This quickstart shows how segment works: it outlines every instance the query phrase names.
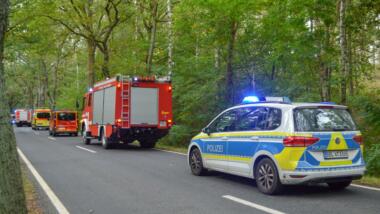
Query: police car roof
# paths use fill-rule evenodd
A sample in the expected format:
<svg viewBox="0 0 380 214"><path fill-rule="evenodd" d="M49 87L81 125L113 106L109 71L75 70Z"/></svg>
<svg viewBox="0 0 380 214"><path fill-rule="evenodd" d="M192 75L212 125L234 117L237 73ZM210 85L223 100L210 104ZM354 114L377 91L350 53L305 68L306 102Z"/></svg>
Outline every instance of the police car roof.
<svg viewBox="0 0 380 214"><path fill-rule="evenodd" d="M230 108L230 109L237 108L255 106L266 106L282 108L289 108L308 107L318 107L322 106L326 107L343 108L347 108L346 106L328 103L302 103L274 102L254 102L256 103L241 104Z"/></svg>

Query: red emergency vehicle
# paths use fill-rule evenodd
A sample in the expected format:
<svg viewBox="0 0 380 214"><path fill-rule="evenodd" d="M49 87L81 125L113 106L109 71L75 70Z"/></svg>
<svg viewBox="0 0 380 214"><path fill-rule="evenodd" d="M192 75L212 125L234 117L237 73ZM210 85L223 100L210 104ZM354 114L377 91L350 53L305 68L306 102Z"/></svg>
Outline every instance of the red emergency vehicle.
<svg viewBox="0 0 380 214"><path fill-rule="evenodd" d="M25 125L30 127L31 125L31 121L32 119L31 114L32 116L31 110L25 109L16 109L15 112L15 123L17 127L20 127Z"/></svg>
<svg viewBox="0 0 380 214"><path fill-rule="evenodd" d="M50 119L49 130L49 135L55 136L58 134L68 134L72 136L78 136L78 126L77 111L61 110L59 111L53 111Z"/></svg>
<svg viewBox="0 0 380 214"><path fill-rule="evenodd" d="M84 95L84 106L81 124L83 140L85 144L90 144L92 139L97 139L101 141L104 148L108 149L113 145L122 142L127 144L137 140L143 148L153 148L158 140L167 134L173 123L172 106L172 86L169 78L163 78L157 79L153 77L129 77L119 75L114 78L105 80L94 85L94 88Z"/></svg>

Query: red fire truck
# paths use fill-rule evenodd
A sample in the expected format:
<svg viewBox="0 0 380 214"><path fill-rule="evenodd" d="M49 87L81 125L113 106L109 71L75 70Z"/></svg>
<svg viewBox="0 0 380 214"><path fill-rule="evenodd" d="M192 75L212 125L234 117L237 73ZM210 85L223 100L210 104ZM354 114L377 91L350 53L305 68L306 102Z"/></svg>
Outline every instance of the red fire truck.
<svg viewBox="0 0 380 214"><path fill-rule="evenodd" d="M102 142L103 147L107 149L120 142L128 144L138 140L142 148L153 148L158 140L167 134L173 123L172 106L172 88L170 78L163 78L157 79L153 77L131 77L118 75L114 78L105 80L95 84L94 87L87 92L84 97L84 106L81 124L83 140L85 144L90 144L92 139L97 139Z"/></svg>
<svg viewBox="0 0 380 214"><path fill-rule="evenodd" d="M31 126L31 119L32 121L31 114L31 110L23 109L16 109L15 112L15 123L17 127L20 127L24 125L29 126Z"/></svg>

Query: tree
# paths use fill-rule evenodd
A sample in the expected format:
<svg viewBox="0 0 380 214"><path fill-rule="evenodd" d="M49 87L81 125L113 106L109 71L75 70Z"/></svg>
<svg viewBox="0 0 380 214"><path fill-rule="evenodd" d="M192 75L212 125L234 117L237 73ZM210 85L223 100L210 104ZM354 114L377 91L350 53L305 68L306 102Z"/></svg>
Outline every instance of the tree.
<svg viewBox="0 0 380 214"><path fill-rule="evenodd" d="M0 189L0 213L18 213L22 214L27 213L26 207L19 160L17 154L15 137L10 123L9 108L5 92L4 66L3 62L4 56L4 43L8 22L9 4L8 0L0 0Z"/></svg>
<svg viewBox="0 0 380 214"><path fill-rule="evenodd" d="M84 39L87 45L88 67L88 83L89 87L92 87L95 81L95 67L96 47L100 50L103 55L102 73L104 77L110 77L109 65L110 57L109 43L112 33L117 26L128 18L127 14L119 11L124 2L128 2L130 1L114 0L107 0L102 2L91 0L85 1L72 0L58 5L54 8L58 9L56 15L47 15L47 17L61 24L65 27L72 33Z"/></svg>
<svg viewBox="0 0 380 214"><path fill-rule="evenodd" d="M339 0L339 37L341 53L340 62L341 83L341 101L344 105L345 104L347 99L347 77L349 68L348 65L348 54L347 45L346 24L346 9L347 1L345 0Z"/></svg>

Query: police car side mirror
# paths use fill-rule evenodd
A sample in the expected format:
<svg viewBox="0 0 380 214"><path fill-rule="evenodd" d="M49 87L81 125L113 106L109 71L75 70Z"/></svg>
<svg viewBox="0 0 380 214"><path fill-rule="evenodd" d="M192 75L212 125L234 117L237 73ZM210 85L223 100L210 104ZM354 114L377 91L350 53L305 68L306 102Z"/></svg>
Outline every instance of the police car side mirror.
<svg viewBox="0 0 380 214"><path fill-rule="evenodd" d="M210 131L209 127L206 127L202 129L202 132L208 134L206 135L210 135Z"/></svg>

